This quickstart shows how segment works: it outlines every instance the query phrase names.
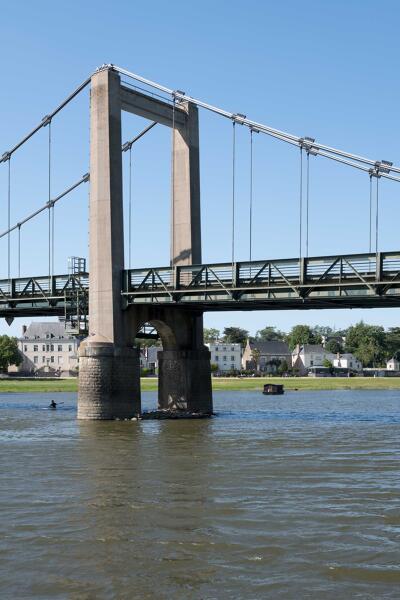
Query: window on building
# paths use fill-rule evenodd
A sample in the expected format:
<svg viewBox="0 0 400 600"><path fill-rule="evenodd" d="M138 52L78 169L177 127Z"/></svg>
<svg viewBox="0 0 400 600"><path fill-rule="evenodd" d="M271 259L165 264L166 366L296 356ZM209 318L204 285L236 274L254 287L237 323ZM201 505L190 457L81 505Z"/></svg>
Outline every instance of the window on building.
<svg viewBox="0 0 400 600"><path fill-rule="evenodd" d="M38 351L38 345L34 345L33 347L33 351L36 352Z"/></svg>
<svg viewBox="0 0 400 600"><path fill-rule="evenodd" d="M235 356L232 355L231 357L231 361L234 362L235 360Z"/></svg>
<svg viewBox="0 0 400 600"><path fill-rule="evenodd" d="M227 356L223 356L223 361L226 362L227 360Z"/></svg>
<svg viewBox="0 0 400 600"><path fill-rule="evenodd" d="M38 362L38 356L34 356L34 363L37 364Z"/></svg>
<svg viewBox="0 0 400 600"><path fill-rule="evenodd" d="M54 351L54 346L52 343L50 346L50 351Z"/></svg>
<svg viewBox="0 0 400 600"><path fill-rule="evenodd" d="M216 346L215 349L216 353L218 350L218 346Z"/></svg>
<svg viewBox="0 0 400 600"><path fill-rule="evenodd" d="M310 362L311 367L312 365L313 367L314 362L312 359Z"/></svg>
<svg viewBox="0 0 400 600"><path fill-rule="evenodd" d="M234 370L235 369L235 365L233 362L231 365L231 369Z"/></svg>
<svg viewBox="0 0 400 600"><path fill-rule="evenodd" d="M62 352L62 345L58 345L58 352Z"/></svg>
<svg viewBox="0 0 400 600"><path fill-rule="evenodd" d="M49 339L50 338L50 334L48 332L46 335L46 339Z"/></svg>
<svg viewBox="0 0 400 600"><path fill-rule="evenodd" d="M24 346L24 351L27 352L28 348L26 344Z"/></svg>
<svg viewBox="0 0 400 600"><path fill-rule="evenodd" d="M72 346L71 343L68 347L69 352L72 352Z"/></svg>
<svg viewBox="0 0 400 600"><path fill-rule="evenodd" d="M44 345L42 345L42 350L43 352L46 351L46 346Z"/></svg>
<svg viewBox="0 0 400 600"><path fill-rule="evenodd" d="M219 360L219 358L217 354L215 357L215 361L218 362Z"/></svg>
<svg viewBox="0 0 400 600"><path fill-rule="evenodd" d="M50 362L53 363L54 363L54 356L51 356Z"/></svg>
<svg viewBox="0 0 400 600"><path fill-rule="evenodd" d="M49 352L50 350L50 346L48 343L46 346L46 351Z"/></svg>
<svg viewBox="0 0 400 600"><path fill-rule="evenodd" d="M42 356L42 363L45 363L46 361L46 357L44 356Z"/></svg>

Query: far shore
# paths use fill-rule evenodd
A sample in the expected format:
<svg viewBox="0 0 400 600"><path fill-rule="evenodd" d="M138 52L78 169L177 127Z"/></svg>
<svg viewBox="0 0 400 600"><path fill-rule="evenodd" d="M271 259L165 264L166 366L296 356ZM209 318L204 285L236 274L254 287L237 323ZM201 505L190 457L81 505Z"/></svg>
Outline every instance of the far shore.
<svg viewBox="0 0 400 600"><path fill-rule="evenodd" d="M257 391L261 392L265 383L282 383L287 391L296 391L305 390L309 391L357 389L368 390L400 389L400 377L384 377L320 378L309 377L289 378L243 378L220 377L212 379L213 391ZM0 380L0 393L41 393L78 392L78 382L77 378L61 379L36 379L9 378ZM158 391L158 379L150 377L141 378L141 391Z"/></svg>

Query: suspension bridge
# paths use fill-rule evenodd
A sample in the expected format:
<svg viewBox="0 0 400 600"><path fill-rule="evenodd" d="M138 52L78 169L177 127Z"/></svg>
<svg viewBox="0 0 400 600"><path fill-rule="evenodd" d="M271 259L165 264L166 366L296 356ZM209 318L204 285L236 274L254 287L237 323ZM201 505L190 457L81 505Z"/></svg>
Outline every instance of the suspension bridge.
<svg viewBox="0 0 400 600"><path fill-rule="evenodd" d="M87 336L80 346L78 417L88 419L129 418L141 411L138 349L134 347L134 339L158 332L164 345L159 357L159 407L165 409L212 413L212 403L209 351L203 345L203 312L211 310L253 310L393 307L400 306L400 251L382 252L379 247L379 182L382 178L400 182L400 168L386 160L374 160L318 143L314 138L297 136L248 119L245 114L229 112L190 96L180 90L173 90L114 65L103 65L72 92L61 104L0 158L7 170L7 227L0 236L7 239L7 277L0 281L0 315L10 323L17 316L59 316L74 326L77 334ZM132 255L132 147L156 125L168 126L172 132L171 251L170 264L163 267L125 268L122 169L122 153L129 152L128 256ZM299 148L299 255L292 259L252 260L253 198L253 136L256 132ZM309 257L309 218L310 156L318 156L364 172L369 176L369 253ZM231 261L204 265L201 255L199 141L199 109L214 113L232 123ZM54 198L51 194L52 122L87 86L90 86L90 170ZM12 192L12 164L14 154L39 131L46 128L48 132L48 197L42 206L16 223L11 222ZM72 260L68 274L55 274L54 269L54 214L56 205L78 187L89 182L90 186L89 219L89 270L84 259ZM248 128L250 133L249 248L249 261L237 262L235 245L236 185L236 131L238 126ZM48 270L46 274L21 277L21 231L25 224L48 211ZM121 114L124 110L150 120L151 124L129 141L121 143ZM11 270L11 236L18 234L17 277Z"/></svg>

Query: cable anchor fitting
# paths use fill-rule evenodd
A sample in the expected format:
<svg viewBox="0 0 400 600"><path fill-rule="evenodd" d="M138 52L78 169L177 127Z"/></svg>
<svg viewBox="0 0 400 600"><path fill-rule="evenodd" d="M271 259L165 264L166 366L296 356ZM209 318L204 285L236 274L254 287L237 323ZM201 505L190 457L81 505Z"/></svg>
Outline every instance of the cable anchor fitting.
<svg viewBox="0 0 400 600"><path fill-rule="evenodd" d="M53 118L49 115L45 115L42 119L42 123L43 127L45 127L51 123L52 119Z"/></svg>
<svg viewBox="0 0 400 600"><path fill-rule="evenodd" d="M245 120L246 120L246 115L241 113L236 113L232 115L232 120L237 123L243 125Z"/></svg>
<svg viewBox="0 0 400 600"><path fill-rule="evenodd" d="M122 145L122 151L125 152L131 149L132 147L132 142L128 142L130 141L126 142Z"/></svg>
<svg viewBox="0 0 400 600"><path fill-rule="evenodd" d="M171 94L174 101L183 102L187 92L180 90L177 89L172 92L172 94Z"/></svg>
<svg viewBox="0 0 400 600"><path fill-rule="evenodd" d="M299 146L306 151L308 155L312 154L310 155L316 156L318 153L318 148L316 148L314 144L315 142L315 138L311 138L311 137L306 136L304 137L299 139Z"/></svg>
<svg viewBox="0 0 400 600"><path fill-rule="evenodd" d="M3 153L2 158L1 156L0 162L7 162L11 157L11 152L7 151L8 152Z"/></svg>
<svg viewBox="0 0 400 600"><path fill-rule="evenodd" d="M103 63L102 65L96 68L95 73L96 73L107 70L112 70L114 69L114 65L109 63Z"/></svg>

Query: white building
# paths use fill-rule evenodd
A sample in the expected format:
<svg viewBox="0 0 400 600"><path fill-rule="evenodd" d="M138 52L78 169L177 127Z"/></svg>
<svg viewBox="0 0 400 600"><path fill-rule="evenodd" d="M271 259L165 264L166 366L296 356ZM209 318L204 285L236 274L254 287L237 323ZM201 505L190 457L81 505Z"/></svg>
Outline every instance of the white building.
<svg viewBox="0 0 400 600"><path fill-rule="evenodd" d="M351 353L346 353L342 354L338 354L333 361L333 366L340 368L345 368L351 371L361 372L363 367L361 362Z"/></svg>
<svg viewBox="0 0 400 600"><path fill-rule="evenodd" d="M154 346L145 346L140 349L140 367L143 369L149 369L154 373L158 368L158 352L162 351L162 346L152 345Z"/></svg>
<svg viewBox="0 0 400 600"><path fill-rule="evenodd" d="M17 367L12 365L9 369L9 372L15 372L27 375L50 376L49 375L61 376L78 375L78 354L77 352L79 343L78 339L66 333L63 322L33 322L27 327L23 325L22 332L22 336L18 341L18 347L24 361Z"/></svg>
<svg viewBox="0 0 400 600"><path fill-rule="evenodd" d="M387 370L394 371L399 371L400 369L400 361L393 357L391 359L387 361Z"/></svg>
<svg viewBox="0 0 400 600"><path fill-rule="evenodd" d="M332 365L335 358L334 354L326 351L321 345L307 344L302 345L297 345L292 354L292 367L298 369L300 374L306 374L311 367L324 366L324 361L328 360Z"/></svg>
<svg viewBox="0 0 400 600"><path fill-rule="evenodd" d="M241 344L237 343L214 342L205 344L209 348L211 355L211 364L218 365L218 371L224 371L241 370L241 359L242 349Z"/></svg>

